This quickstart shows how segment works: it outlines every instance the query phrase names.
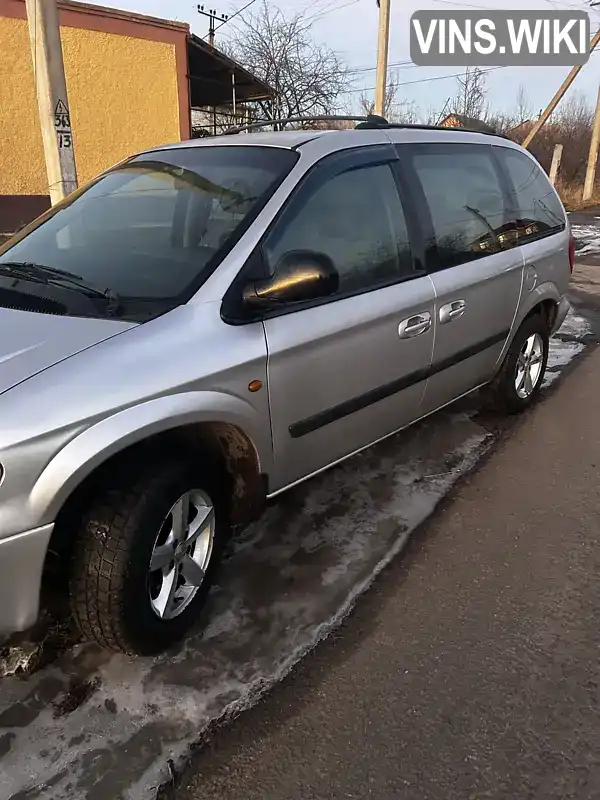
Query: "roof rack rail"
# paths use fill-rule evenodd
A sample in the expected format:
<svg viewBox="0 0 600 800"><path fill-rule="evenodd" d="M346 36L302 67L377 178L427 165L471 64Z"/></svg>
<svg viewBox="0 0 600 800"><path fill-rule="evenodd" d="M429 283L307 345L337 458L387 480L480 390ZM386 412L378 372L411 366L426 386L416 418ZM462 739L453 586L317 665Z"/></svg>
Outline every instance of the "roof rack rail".
<svg viewBox="0 0 600 800"><path fill-rule="evenodd" d="M223 135L235 134L273 125L282 125L293 123L315 121L353 121L361 123L366 127L376 128L390 125L383 117L375 115L352 116L342 115L316 115L314 116L302 116L282 118L268 119L233 127L226 130ZM356 128L363 127L357 124Z"/></svg>
<svg viewBox="0 0 600 800"><path fill-rule="evenodd" d="M456 126L449 126L414 123L389 123L377 127L392 129L407 129L426 130L452 132L461 132L476 133L485 135L496 136L503 138L509 138L504 134L496 131Z"/></svg>
<svg viewBox="0 0 600 800"><path fill-rule="evenodd" d="M290 123L313 122L322 121L326 122L335 121L353 121L359 123L355 126L355 130L378 129L407 129L453 132L466 132L507 138L505 134L473 128L411 123L398 123L388 122L384 117L377 115L356 116L336 115L317 115L313 116L302 116L263 120L234 127L227 129L223 135L237 134L245 131L247 132L274 125L285 125Z"/></svg>

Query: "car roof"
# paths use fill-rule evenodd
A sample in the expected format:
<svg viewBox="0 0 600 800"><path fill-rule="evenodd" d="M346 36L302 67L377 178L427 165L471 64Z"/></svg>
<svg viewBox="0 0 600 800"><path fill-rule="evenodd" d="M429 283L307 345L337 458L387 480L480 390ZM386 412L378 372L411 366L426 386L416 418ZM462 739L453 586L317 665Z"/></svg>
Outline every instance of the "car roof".
<svg viewBox="0 0 600 800"><path fill-rule="evenodd" d="M395 144L406 142L475 142L498 143L519 149L519 145L501 135L463 129L421 125L390 125L378 127L361 129L296 130L288 131L256 131L225 134L181 141L163 145L143 151L149 153L173 149L230 146L257 146L295 149L326 136L332 140L328 144L334 151L336 139L339 139L341 148L348 147L349 136L356 145L377 143L373 136L376 131L385 133L389 141Z"/></svg>

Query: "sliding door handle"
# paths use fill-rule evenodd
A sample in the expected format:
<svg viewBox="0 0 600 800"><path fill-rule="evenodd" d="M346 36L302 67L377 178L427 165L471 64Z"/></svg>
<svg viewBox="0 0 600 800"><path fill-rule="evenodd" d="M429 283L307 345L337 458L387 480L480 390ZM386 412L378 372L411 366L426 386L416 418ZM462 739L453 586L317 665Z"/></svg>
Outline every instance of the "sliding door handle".
<svg viewBox="0 0 600 800"><path fill-rule="evenodd" d="M452 321L460 317L464 314L466 307L466 302L463 300L458 300L441 306L439 310L439 320L441 324L444 324Z"/></svg>
<svg viewBox="0 0 600 800"><path fill-rule="evenodd" d="M410 317L402 321L399 325L398 330L398 334L400 338L412 338L428 331L431 328L432 320L430 312L424 312Z"/></svg>

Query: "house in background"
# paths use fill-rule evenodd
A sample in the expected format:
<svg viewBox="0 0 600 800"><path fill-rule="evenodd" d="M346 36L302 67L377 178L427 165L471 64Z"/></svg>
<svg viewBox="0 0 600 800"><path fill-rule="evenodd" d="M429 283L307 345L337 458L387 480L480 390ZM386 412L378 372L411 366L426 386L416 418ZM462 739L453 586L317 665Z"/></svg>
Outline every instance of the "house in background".
<svg viewBox="0 0 600 800"><path fill-rule="evenodd" d="M244 119L244 103L270 99L270 88L223 53L191 33L186 24L68 0L59 0L59 19L79 185L128 156L155 145L191 138L191 109L232 108ZM0 234L13 232L50 207L47 178L35 90L25 0L0 0L0 103L3 124L0 130Z"/></svg>
<svg viewBox="0 0 600 800"><path fill-rule="evenodd" d="M460 114L449 114L442 120L440 124L442 127L463 128L480 131L488 133L494 133L495 131L493 127L477 119L468 117Z"/></svg>

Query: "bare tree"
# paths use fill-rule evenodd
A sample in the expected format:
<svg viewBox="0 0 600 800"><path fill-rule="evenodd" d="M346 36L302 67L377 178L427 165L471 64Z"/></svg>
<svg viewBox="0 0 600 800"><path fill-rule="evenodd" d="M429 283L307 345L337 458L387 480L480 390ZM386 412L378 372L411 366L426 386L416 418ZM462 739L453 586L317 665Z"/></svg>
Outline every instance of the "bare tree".
<svg viewBox="0 0 600 800"><path fill-rule="evenodd" d="M511 112L493 112L492 110L488 110L484 116L483 121L497 133L505 135L515 129L518 124L516 115Z"/></svg>
<svg viewBox="0 0 600 800"><path fill-rule="evenodd" d="M561 163L561 182L571 185L580 185L584 180L593 124L594 112L585 95L574 92L571 97L567 97L531 144L530 150L538 159L545 169L549 169L555 144L561 143L565 146Z"/></svg>
<svg viewBox="0 0 600 800"><path fill-rule="evenodd" d="M419 118L419 112L414 102L403 99L399 99L398 94L400 82L397 73L389 76L386 85L386 94L384 103L383 116L390 122L401 124L413 124L417 122ZM373 114L375 106L373 99L364 92L360 96L359 103L359 107L362 114Z"/></svg>
<svg viewBox="0 0 600 800"><path fill-rule="evenodd" d="M279 8L267 4L266 0L262 0L262 4L257 9L239 17L240 23L232 26L234 31L224 49L240 63L273 88L273 96L271 102L260 104L262 115L269 119L317 114L333 113L343 92L347 90L349 82L348 69L335 52L325 45L315 42L311 35L312 19L301 11L287 18Z"/></svg>
<svg viewBox="0 0 600 800"><path fill-rule="evenodd" d="M512 111L504 112L493 112L488 109L484 117L485 122L496 130L495 131L509 136L518 140L522 130L521 126L525 123L530 122L534 116L533 107L530 101L523 85L519 85L517 92L514 107Z"/></svg>
<svg viewBox="0 0 600 800"><path fill-rule="evenodd" d="M417 124L420 120L420 112L418 107L413 101L405 100L399 100L392 108L390 111L389 120L391 122L402 124Z"/></svg>
<svg viewBox="0 0 600 800"><path fill-rule="evenodd" d="M452 113L459 114L470 118L477 119L484 113L486 96L486 75L482 70L476 67L468 67L465 71L464 75L457 76L457 91L452 103Z"/></svg>
<svg viewBox="0 0 600 800"><path fill-rule="evenodd" d="M519 125L532 119L533 113L534 115L533 107L523 84L520 84L517 91L515 115L515 124Z"/></svg>
<svg viewBox="0 0 600 800"><path fill-rule="evenodd" d="M383 116L387 119L389 119L389 114L392 104L395 102L396 88L392 80L388 79L386 86L383 111ZM360 113L365 115L374 114L375 108L375 103L372 97L365 91L363 91L360 96L358 102Z"/></svg>

